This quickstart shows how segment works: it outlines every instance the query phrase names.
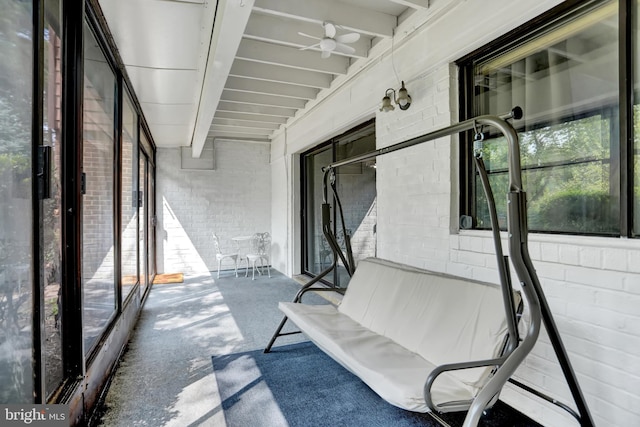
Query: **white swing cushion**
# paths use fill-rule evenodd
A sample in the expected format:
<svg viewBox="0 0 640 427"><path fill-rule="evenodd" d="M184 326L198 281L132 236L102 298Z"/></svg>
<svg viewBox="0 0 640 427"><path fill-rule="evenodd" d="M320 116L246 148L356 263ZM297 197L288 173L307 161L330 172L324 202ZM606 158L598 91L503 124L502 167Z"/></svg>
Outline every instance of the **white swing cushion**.
<svg viewBox="0 0 640 427"><path fill-rule="evenodd" d="M389 403L404 409L419 412L430 411L423 397L423 388L428 375L435 367L444 364L487 359L499 356L507 330L501 292L497 286L439 274L375 258L370 258L360 262L340 306L323 305L318 306L295 303L280 303L279 307L316 345L358 377ZM478 368L446 372L438 377L431 392L431 399L436 404L473 399L486 380L492 368Z"/></svg>

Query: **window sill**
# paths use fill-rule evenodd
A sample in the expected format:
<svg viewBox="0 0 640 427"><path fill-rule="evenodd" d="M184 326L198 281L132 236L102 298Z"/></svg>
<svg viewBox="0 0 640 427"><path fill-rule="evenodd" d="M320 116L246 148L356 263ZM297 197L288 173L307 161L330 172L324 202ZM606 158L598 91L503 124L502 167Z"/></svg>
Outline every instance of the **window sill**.
<svg viewBox="0 0 640 427"><path fill-rule="evenodd" d="M609 237L607 236L586 236L563 234L549 234L530 232L528 236L529 243L569 244L584 247L610 248L613 249L636 249L640 250L640 238ZM484 238L491 238L491 230L459 230L457 236L479 237ZM501 231L500 234L504 244L508 237L506 231Z"/></svg>

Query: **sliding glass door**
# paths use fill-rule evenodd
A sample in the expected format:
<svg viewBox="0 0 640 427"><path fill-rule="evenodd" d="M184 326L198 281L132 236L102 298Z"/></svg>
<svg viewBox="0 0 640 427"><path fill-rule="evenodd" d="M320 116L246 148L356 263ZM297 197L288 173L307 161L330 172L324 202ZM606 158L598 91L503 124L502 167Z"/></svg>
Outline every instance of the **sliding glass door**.
<svg viewBox="0 0 640 427"><path fill-rule="evenodd" d="M138 203L137 199L138 177L138 116L133 106L133 102L127 93L123 98L122 136L121 149L121 247L121 267L122 301L127 298L138 282Z"/></svg>
<svg viewBox="0 0 640 427"><path fill-rule="evenodd" d="M141 299L137 297L139 275L143 293L155 273L154 252L154 144L148 132L140 138L140 124L145 122L140 105L121 74L90 3L57 1L0 0L0 404L63 403L81 395L82 412L90 410L134 323Z"/></svg>
<svg viewBox="0 0 640 427"><path fill-rule="evenodd" d="M62 197L61 180L61 156L62 152L61 123L61 97L62 75L61 63L62 59L61 32L61 9L59 1L49 1L45 3L44 28L43 34L44 44L43 60L44 67L43 80L43 118L43 138L42 145L46 147L49 166L45 171L50 181L44 184L49 194L43 197L41 211L42 231L41 266L43 277L42 286L44 313L42 337L45 369L45 397L51 396L62 382L64 378L62 351L62 286L61 268L62 264L61 225L61 201Z"/></svg>
<svg viewBox="0 0 640 427"><path fill-rule="evenodd" d="M115 155L114 128L116 83L114 74L89 26L85 22L84 33L84 83L83 173L82 256L83 323L85 353L89 352L97 339L115 314L116 306L114 235L114 173Z"/></svg>
<svg viewBox="0 0 640 427"><path fill-rule="evenodd" d="M139 254L139 279L141 290L141 296L145 293L149 284L147 250L148 245L147 242L147 204L147 159L143 151L139 150L139 176L138 199L138 210L139 226L138 230Z"/></svg>
<svg viewBox="0 0 640 427"><path fill-rule="evenodd" d="M302 155L303 191L302 199L304 204L303 215L303 272L315 276L332 264L333 254L322 232L322 222L321 208L323 201L323 167L335 161L344 159L375 150L375 123L370 121L332 139ZM338 208L330 190L328 196L328 201L332 207L332 228L343 251L346 247L346 238L350 241L355 261L371 256L375 256L376 252L375 230L376 226L376 184L375 161L336 168L336 185L344 216L346 235L336 213ZM332 274L325 277L325 281L337 287L346 287L349 278L340 261L338 267Z"/></svg>
<svg viewBox="0 0 640 427"><path fill-rule="evenodd" d="M309 153L304 157L305 183L305 200L306 202L304 207L306 255L304 267L307 273L317 275L330 265L332 260L330 249L323 235L321 219L321 208L323 201L323 174L322 167L332 162L333 158L333 153L332 146L330 145L321 148L315 152Z"/></svg>
<svg viewBox="0 0 640 427"><path fill-rule="evenodd" d="M147 196L147 239L148 271L149 281L152 282L156 274L155 251L155 176L153 164L149 160L147 170L148 191L146 192Z"/></svg>

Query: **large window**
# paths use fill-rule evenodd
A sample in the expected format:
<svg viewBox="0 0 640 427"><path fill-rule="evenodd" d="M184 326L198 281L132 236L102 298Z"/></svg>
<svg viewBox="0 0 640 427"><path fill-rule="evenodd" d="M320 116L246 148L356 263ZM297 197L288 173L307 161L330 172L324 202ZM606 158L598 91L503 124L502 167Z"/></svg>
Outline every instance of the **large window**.
<svg viewBox="0 0 640 427"><path fill-rule="evenodd" d="M114 233L114 151L115 76L89 26L85 22L84 35L84 98L83 159L84 185L82 227L83 240L82 251L83 325L85 345L85 351L89 352L116 312Z"/></svg>
<svg viewBox="0 0 640 427"><path fill-rule="evenodd" d="M516 105L524 109L524 119L513 123L519 131L523 171L523 184L527 194L529 228L534 231L610 235L625 234L621 198L628 163L622 156L620 125L620 65L625 63L619 56L619 17L617 1L586 1L575 10L553 10L548 17L548 24L520 31L460 62L461 67L464 118L487 114L503 114ZM467 185L463 188L462 213L473 216L475 228L490 228L489 216L479 178L469 160L471 147L468 148L463 180ZM507 189L507 147L504 139L490 134L483 147L483 156L497 200L504 200ZM506 226L506 205L498 203L498 215L502 226Z"/></svg>
<svg viewBox="0 0 640 427"><path fill-rule="evenodd" d="M323 167L337 160L341 160L375 150L375 123L368 122L302 155L302 164L304 180L303 201L305 209L304 224L304 250L303 269L308 274L317 275L331 264L333 257L329 246L322 233L321 208L323 201ZM356 261L376 254L375 232L376 228L376 185L375 160L365 164L359 163L338 168L336 172L336 184L344 215L346 229L350 239L354 257ZM338 206L329 190L329 202L332 206L332 226L340 245L345 248L345 236L337 216ZM324 279L338 287L346 287L349 277L340 262L333 275Z"/></svg>

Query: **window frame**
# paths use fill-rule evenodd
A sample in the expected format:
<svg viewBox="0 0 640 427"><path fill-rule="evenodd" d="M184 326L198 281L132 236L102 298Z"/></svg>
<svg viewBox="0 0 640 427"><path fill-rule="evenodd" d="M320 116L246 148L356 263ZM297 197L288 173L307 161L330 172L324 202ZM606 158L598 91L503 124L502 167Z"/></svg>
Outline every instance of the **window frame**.
<svg viewBox="0 0 640 427"><path fill-rule="evenodd" d="M616 233L553 231L535 231L538 233L568 235L586 235L608 237L638 237L633 231L633 180L634 176L633 163L633 98L633 69L632 46L634 42L632 38L632 15L634 0L618 0L618 56L619 64L618 87L618 142L611 144L610 161L613 168L615 162L619 163L617 181L619 196L619 229ZM507 50L525 44L532 35L546 31L561 19L566 19L570 15L585 11L608 2L608 0L591 0L587 2L573 0L566 1L480 48L459 59L456 63L459 71L459 116L460 122L474 117L474 65L489 58L498 56ZM474 185L476 172L472 154L473 150L474 135L469 131L460 136L461 147L459 159L460 181L459 215L464 216L469 215L475 218L475 205L476 195ZM474 225L473 229L482 230Z"/></svg>
<svg viewBox="0 0 640 427"><path fill-rule="evenodd" d="M119 230L120 226L120 212L119 208L120 200L120 187L119 183L121 170L120 159L120 134L122 107L121 101L122 89L118 71L110 51L105 43L99 27L95 22L92 15L87 13L84 18L84 24L93 36L100 52L104 55L105 63L113 77L113 99L112 124L109 149L112 153L112 165L110 172L112 180L109 194L111 202L111 231L114 270L111 284L113 289L113 309L110 315L104 318L104 322L101 326L102 330L91 341L87 343L86 328L86 317L84 313L86 301L85 292L87 288L87 277L84 263L87 258L84 245L86 241L84 237L86 232L85 215L86 192L82 191L81 201L82 206L79 217L80 223L80 232L83 236L81 249L82 253L82 260L79 266L81 270L81 278L80 282L82 297L82 305L83 319L82 330L86 361L93 361L104 339L108 336L120 314L122 305L120 287L120 268L119 264L120 248ZM85 132L83 128L82 150L80 154L83 171L87 171L85 143L86 139ZM83 35L83 61L85 61L84 47L88 41ZM83 86L83 112L85 111L84 107L86 91ZM86 67L83 66L83 83L86 76ZM85 115L81 119L84 127Z"/></svg>

